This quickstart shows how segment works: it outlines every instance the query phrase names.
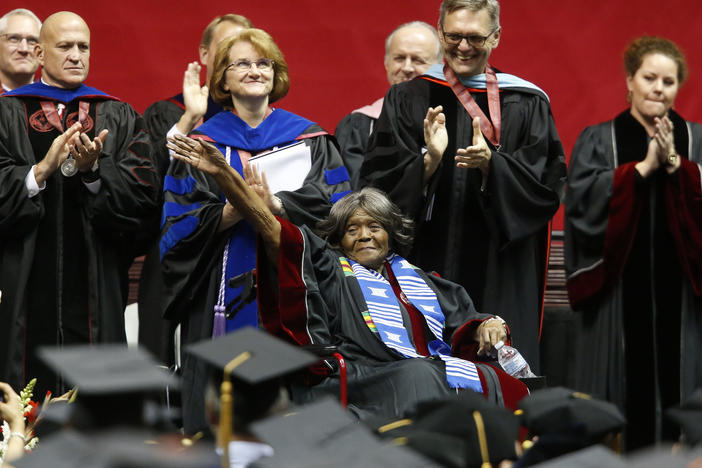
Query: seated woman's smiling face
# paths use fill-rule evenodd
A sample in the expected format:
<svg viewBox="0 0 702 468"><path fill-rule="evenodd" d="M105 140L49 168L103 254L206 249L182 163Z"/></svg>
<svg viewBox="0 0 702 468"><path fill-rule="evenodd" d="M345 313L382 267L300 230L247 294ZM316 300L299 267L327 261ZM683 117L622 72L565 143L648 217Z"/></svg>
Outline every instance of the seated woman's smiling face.
<svg viewBox="0 0 702 468"><path fill-rule="evenodd" d="M341 246L345 254L351 259L370 269L378 270L382 265L389 251L389 237L387 232L378 221L366 213L363 209L359 208L353 214L347 221L343 238L341 240Z"/></svg>

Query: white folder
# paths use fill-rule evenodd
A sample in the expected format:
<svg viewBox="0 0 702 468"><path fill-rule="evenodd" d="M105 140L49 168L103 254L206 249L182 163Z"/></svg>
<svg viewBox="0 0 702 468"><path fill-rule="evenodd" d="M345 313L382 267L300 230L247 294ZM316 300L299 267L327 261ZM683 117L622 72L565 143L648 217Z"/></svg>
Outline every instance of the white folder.
<svg viewBox="0 0 702 468"><path fill-rule="evenodd" d="M303 141L281 148L250 158L248 162L256 167L265 174L272 193L276 193L282 191L293 191L298 189L302 186L305 179L311 168L311 154L310 147Z"/></svg>

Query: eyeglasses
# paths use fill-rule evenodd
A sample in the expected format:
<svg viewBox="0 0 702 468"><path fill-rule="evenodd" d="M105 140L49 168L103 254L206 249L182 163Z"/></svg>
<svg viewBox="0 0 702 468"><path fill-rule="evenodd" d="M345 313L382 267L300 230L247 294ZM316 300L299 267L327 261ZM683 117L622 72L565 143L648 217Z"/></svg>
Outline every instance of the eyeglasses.
<svg viewBox="0 0 702 468"><path fill-rule="evenodd" d="M23 40L26 40L27 46L32 47L36 46L39 42L37 36L24 36L16 34L0 34L0 37L4 37L9 44L14 46L18 46Z"/></svg>
<svg viewBox="0 0 702 468"><path fill-rule="evenodd" d="M234 62L228 65L225 70L234 69L240 72L248 72L254 64L259 71L266 72L272 70L275 62L271 59L267 58L262 58L258 60L253 61L246 59L241 59Z"/></svg>
<svg viewBox="0 0 702 468"><path fill-rule="evenodd" d="M482 48L485 44L488 38L500 29L499 26L487 35L483 36L474 34L472 35L465 35L458 33L449 33L442 31L443 36L446 42L451 45L459 45L464 39L473 47L478 48Z"/></svg>

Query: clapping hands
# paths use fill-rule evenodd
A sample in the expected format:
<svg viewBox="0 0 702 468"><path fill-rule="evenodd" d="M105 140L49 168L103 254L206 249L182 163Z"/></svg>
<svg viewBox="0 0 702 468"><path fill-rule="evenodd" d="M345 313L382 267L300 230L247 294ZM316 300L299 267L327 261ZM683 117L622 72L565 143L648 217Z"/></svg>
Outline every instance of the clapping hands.
<svg viewBox="0 0 702 468"><path fill-rule="evenodd" d="M645 158L640 162L635 166L642 177L646 178L661 167L665 167L666 171L671 174L679 168L681 163L680 158L676 153L675 146L673 128L673 124L668 116L654 118L655 128L655 133L651 138Z"/></svg>

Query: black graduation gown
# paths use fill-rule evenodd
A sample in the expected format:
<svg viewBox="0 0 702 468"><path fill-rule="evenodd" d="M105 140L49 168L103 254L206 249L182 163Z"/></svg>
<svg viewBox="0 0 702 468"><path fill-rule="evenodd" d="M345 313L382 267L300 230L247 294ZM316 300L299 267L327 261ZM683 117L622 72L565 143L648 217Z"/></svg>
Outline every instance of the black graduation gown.
<svg viewBox="0 0 702 468"><path fill-rule="evenodd" d="M151 234L152 243L145 257L139 280L138 305L139 315L139 344L144 346L162 361L170 365L174 360L173 337L174 327L171 322L163 318L163 281L158 247L159 227L157 224ZM184 113L185 109L182 93L168 99L155 102L144 111L143 117L150 135L152 150L152 157L162 182L170 164L170 157L166 144L166 136L168 132L178 121ZM223 109L208 96L208 110L203 118L204 122ZM159 203L162 204L162 193L160 193L161 199Z"/></svg>
<svg viewBox="0 0 702 468"><path fill-rule="evenodd" d="M347 365L349 408L360 418L375 416L399 417L412 410L419 401L436 399L456 391L448 386L443 360L432 358L406 358L384 344L376 332L370 330L362 314L368 309L358 280L346 274L339 260L344 254L331 248L305 225L299 228L282 219L278 265L271 265L260 243L257 259L259 308L262 324L268 332L296 345L329 344L337 346ZM445 319L443 341L451 346L451 355L468 360L476 359L477 344L474 339L475 328L484 320L493 316L478 313L464 288L453 282L416 270L436 295ZM513 405L527 393L524 385L500 370L489 370L479 365L478 370L485 393L501 393L507 406ZM313 399L324 394L339 394L339 375L329 375L313 388L296 395L303 400ZM485 373L498 377L496 382L487 383ZM411 338L413 331L406 318L404 324Z"/></svg>
<svg viewBox="0 0 702 468"><path fill-rule="evenodd" d="M167 319L180 323L182 344L198 342L212 335L213 325L213 308L217 302L222 274L222 260L225 246L233 236L245 236L250 227L245 220L223 232L217 232L225 200L213 178L175 159L170 166L164 187L164 206L179 207L171 216L165 208L162 223L161 260L165 284L163 310ZM345 172L334 139L314 123L302 133L306 135L316 135L301 140L309 147L312 165L301 188L295 191L275 193L283 203L287 215L293 223L314 225L328 213L333 200L349 191L348 176L339 181L329 179L327 174ZM206 427L204 416L204 383L207 379L206 366L193 357L186 354L183 358L183 417L186 432L193 433ZM242 252L229 252L230 257L250 258L255 265L255 250ZM232 157L238 158L236 148L232 148ZM256 302L247 306L255 309ZM187 232L180 231L185 225Z"/></svg>
<svg viewBox="0 0 702 468"><path fill-rule="evenodd" d="M456 168L454 158L457 149L472 145L472 120L446 82L427 77L422 77L394 86L388 92L361 171L362 181L386 191L392 200L417 223L415 247L409 259L426 271L433 270L465 287L479 311L502 316L511 325L513 342L538 374L538 349L549 224L559 205L559 197L565 178L564 152L556 130L548 101L544 95L530 90L513 89L500 91L502 122L500 151L493 149L486 191L481 192L481 174L479 170L461 170ZM442 161L425 190L423 186L423 121L428 108L443 105L449 139ZM487 100L484 92L471 92L487 116Z"/></svg>
<svg viewBox="0 0 702 468"><path fill-rule="evenodd" d="M361 168L371 134L377 120L362 113L354 112L345 116L339 123L335 131L335 136L339 144L341 156L350 176L353 190L360 189L359 181Z"/></svg>
<svg viewBox="0 0 702 468"><path fill-rule="evenodd" d="M30 198L24 183L32 165L43 159L52 141L60 133L41 118L39 101L54 99L34 97L1 97L0 104L0 289L3 293L0 311L0 380L8 382L15 388L20 388L31 378L38 377L36 395L46 390L59 391L51 372L36 361L33 352L38 345L56 345L73 342L125 342L124 317L128 284L127 270L139 248L140 233L149 219L158 217L158 179L150 158L150 146L142 119L128 104L102 94L90 96L85 95L68 102L63 121L75 118L79 99L89 102L89 128L86 133L92 138L103 129L109 130L99 161L101 188L97 194L90 193L78 176L66 178L57 170L47 181L45 190Z"/></svg>
<svg viewBox="0 0 702 468"><path fill-rule="evenodd" d="M618 404L625 412L629 423L626 435L627 450L651 444L662 437L669 440L675 437L675 430L662 424L661 410L687 398L702 382L702 297L702 203L699 165L702 160L702 125L686 122L671 110L677 152L683 157L680 169L670 177L662 168L645 181L633 167L646 156L648 140L645 130L627 110L611 121L586 128L577 140L571 161L566 202L565 244L567 283L571 304L580 314L582 328L578 354L577 387Z"/></svg>

